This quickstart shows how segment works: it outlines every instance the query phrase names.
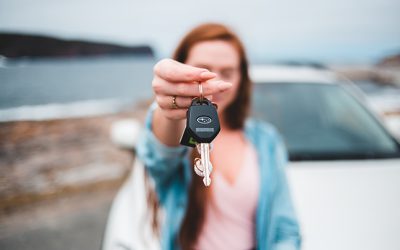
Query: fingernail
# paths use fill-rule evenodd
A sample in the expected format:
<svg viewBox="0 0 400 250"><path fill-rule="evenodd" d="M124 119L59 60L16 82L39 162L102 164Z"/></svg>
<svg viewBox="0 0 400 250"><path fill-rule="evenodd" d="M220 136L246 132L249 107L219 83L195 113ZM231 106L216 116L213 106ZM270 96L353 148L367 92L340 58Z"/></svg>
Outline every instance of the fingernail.
<svg viewBox="0 0 400 250"><path fill-rule="evenodd" d="M218 83L218 88L222 91L226 90L232 87L232 83L227 82L223 81L222 81Z"/></svg>
<svg viewBox="0 0 400 250"><path fill-rule="evenodd" d="M215 73L208 71L204 71L206 72L202 72L200 75L201 78L205 79L209 79L213 78L217 76L216 73Z"/></svg>

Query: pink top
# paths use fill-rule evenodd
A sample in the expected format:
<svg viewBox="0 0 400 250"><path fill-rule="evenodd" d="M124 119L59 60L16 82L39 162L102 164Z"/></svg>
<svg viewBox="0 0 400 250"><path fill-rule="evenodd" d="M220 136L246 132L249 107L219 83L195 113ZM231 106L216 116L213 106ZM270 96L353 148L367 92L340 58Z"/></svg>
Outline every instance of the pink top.
<svg viewBox="0 0 400 250"><path fill-rule="evenodd" d="M211 175L212 177L212 198L206 206L206 217L204 226L197 243L195 249L202 250L207 250L211 249L215 250L238 249L238 250L251 249L255 247L255 218L259 192L259 171L256 151L250 143L248 143L245 152L244 164L239 171L240 172L233 184L228 183L215 167Z"/></svg>

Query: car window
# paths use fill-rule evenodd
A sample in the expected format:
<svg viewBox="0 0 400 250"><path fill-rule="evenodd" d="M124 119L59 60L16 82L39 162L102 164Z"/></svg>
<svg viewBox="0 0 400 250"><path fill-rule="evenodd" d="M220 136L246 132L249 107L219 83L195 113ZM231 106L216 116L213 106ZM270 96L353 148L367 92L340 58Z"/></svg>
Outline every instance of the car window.
<svg viewBox="0 0 400 250"><path fill-rule="evenodd" d="M370 113L351 95L339 85L329 84L301 83L270 83L266 84L256 84L253 99L254 115L266 120L276 126L283 136L287 145L291 160L314 159L349 159L394 157L399 155L399 147L397 143Z"/></svg>

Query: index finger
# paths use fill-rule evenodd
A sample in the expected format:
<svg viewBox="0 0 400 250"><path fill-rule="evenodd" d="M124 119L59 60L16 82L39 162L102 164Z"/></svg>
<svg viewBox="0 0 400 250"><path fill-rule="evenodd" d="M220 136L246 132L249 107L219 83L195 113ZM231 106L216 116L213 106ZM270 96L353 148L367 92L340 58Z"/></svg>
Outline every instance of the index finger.
<svg viewBox="0 0 400 250"><path fill-rule="evenodd" d="M178 82L180 83L185 82L190 83L198 81L199 82L206 81L213 78L217 76L216 74L207 70L207 69L195 67L185 64L176 61L171 59L163 59L157 63L154 67L154 73L161 78L169 82Z"/></svg>

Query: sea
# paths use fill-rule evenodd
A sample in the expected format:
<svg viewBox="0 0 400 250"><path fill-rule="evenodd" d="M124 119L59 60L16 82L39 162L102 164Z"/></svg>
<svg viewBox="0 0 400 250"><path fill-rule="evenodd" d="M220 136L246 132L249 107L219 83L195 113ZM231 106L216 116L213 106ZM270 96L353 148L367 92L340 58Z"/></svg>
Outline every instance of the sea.
<svg viewBox="0 0 400 250"><path fill-rule="evenodd" d="M57 119L107 114L117 112L127 106L132 105L152 97L151 87L152 71L155 62L153 58L147 57L117 56L102 56L100 57L72 58L68 59L20 59L16 60L1 58L0 63L0 121L35 120Z"/></svg>

